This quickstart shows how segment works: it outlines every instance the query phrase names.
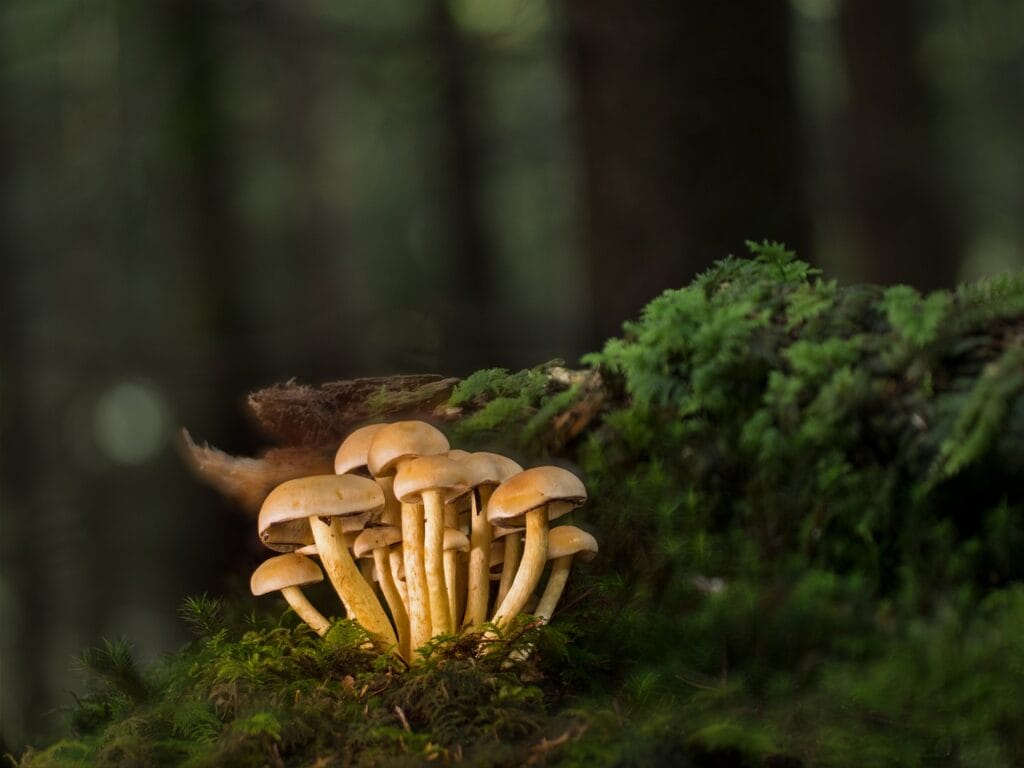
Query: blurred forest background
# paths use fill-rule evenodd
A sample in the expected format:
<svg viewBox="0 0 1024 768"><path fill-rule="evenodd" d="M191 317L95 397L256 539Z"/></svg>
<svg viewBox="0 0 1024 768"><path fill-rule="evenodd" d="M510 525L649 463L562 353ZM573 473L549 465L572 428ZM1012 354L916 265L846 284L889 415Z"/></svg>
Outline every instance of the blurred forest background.
<svg viewBox="0 0 1024 768"><path fill-rule="evenodd" d="M0 413L2 420L0 511L0 748L17 749L54 729L76 683L69 660L99 638L127 635L146 659L185 642L175 609L188 593L240 591L260 553L251 524L187 475L173 445L178 425L232 452L254 452L260 443L240 410L245 391L293 377L308 381L412 371L463 374L483 366L522 367L595 349L659 291L678 286L749 239L780 239L842 281L907 282L927 291L1024 265L1024 2L1020 0L756 0L728 3L604 0L150 0L5 0L0 6Z"/></svg>

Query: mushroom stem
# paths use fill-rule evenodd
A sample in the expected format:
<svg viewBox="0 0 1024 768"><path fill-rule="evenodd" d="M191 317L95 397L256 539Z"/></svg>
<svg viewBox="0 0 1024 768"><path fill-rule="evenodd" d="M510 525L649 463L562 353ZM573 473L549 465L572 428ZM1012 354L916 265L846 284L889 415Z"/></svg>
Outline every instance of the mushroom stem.
<svg viewBox="0 0 1024 768"><path fill-rule="evenodd" d="M423 554L428 590L432 631L433 636L451 634L452 628L444 567L444 504L440 490L424 490L422 496L425 513L425 520Z"/></svg>
<svg viewBox="0 0 1024 768"><path fill-rule="evenodd" d="M457 577L458 579L458 550L445 550L443 556L443 567L448 603L448 610L451 621L449 631L453 631L458 624L457 618L458 606Z"/></svg>
<svg viewBox="0 0 1024 768"><path fill-rule="evenodd" d="M546 623L550 618L564 590L573 558L571 554L553 559L547 583L539 602L534 610L534 614Z"/></svg>
<svg viewBox="0 0 1024 768"><path fill-rule="evenodd" d="M385 612L370 587L363 578L347 549L340 523L333 517L329 525L317 516L308 518L323 567L350 617L361 624L363 628L389 646L396 646L398 641Z"/></svg>
<svg viewBox="0 0 1024 768"><path fill-rule="evenodd" d="M504 540L505 552L501 576L495 603L496 606L501 604L510 589L518 567L523 545L519 533L513 533L505 535Z"/></svg>
<svg viewBox="0 0 1024 768"><path fill-rule="evenodd" d="M281 588L280 592L295 613L320 636L325 636L331 624L309 601L299 587L295 586Z"/></svg>
<svg viewBox="0 0 1024 768"><path fill-rule="evenodd" d="M389 549L389 557L393 582L395 583L404 605L408 616L408 594L405 579L400 577L400 573L404 578L404 571L403 553L401 548L396 546Z"/></svg>
<svg viewBox="0 0 1024 768"><path fill-rule="evenodd" d="M422 505L402 504L402 529L403 553L408 599L408 611L410 626L410 645L413 653L431 639L431 612L429 603L427 578L424 566L424 545L425 525ZM412 658L409 663L415 663Z"/></svg>
<svg viewBox="0 0 1024 768"><path fill-rule="evenodd" d="M373 550L373 557L381 590L390 609L398 637L399 653L404 659L409 660L410 654L410 632L408 615L403 601L394 580L389 561L388 547L380 547Z"/></svg>
<svg viewBox="0 0 1024 768"><path fill-rule="evenodd" d="M495 624L505 624L521 612L540 580L547 559L548 539L549 534L547 505L526 512L526 533L522 559L511 586L495 611L494 620Z"/></svg>
<svg viewBox="0 0 1024 768"><path fill-rule="evenodd" d="M477 488L481 498L478 506L476 492L471 492L471 534L468 577L468 592L465 621L465 625L472 628L478 628L486 622L490 591L489 566L492 527L483 511L490 496L492 489L486 486Z"/></svg>

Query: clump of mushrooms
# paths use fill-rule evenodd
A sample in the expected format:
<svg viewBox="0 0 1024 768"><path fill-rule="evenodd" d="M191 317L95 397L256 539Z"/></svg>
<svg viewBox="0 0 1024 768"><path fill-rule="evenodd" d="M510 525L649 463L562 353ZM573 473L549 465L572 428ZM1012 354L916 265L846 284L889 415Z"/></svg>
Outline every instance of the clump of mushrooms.
<svg viewBox="0 0 1024 768"><path fill-rule="evenodd" d="M338 447L334 474L291 479L274 488L263 502L259 517L259 535L264 544L280 554L264 562L252 576L252 592L258 595L279 590L292 608L317 633L325 635L331 624L299 589L327 577L348 617L358 622L379 643L411 664L418 662L420 648L435 637L482 629L488 620L502 627L526 611L545 622L550 620L565 587L572 561L592 559L598 551L595 538L575 526L550 527L550 522L586 501L586 490L577 476L559 466L524 469L511 459L494 453L473 453L452 449L443 433L423 421L368 425L353 431ZM549 560L551 571L541 595L536 594ZM319 556L323 571L310 558Z"/></svg>

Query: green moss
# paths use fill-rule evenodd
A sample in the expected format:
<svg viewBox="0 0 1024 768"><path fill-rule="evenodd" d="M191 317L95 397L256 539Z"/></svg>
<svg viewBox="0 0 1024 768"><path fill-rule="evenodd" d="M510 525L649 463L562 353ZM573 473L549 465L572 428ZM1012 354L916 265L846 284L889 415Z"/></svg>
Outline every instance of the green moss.
<svg viewBox="0 0 1024 768"><path fill-rule="evenodd" d="M725 258L685 288L665 292L586 364L601 375L580 379L548 366L517 372L483 370L458 385L447 404L456 445L516 450L519 457L547 462L554 425L602 383L600 408L557 458L580 468L591 499L571 520L595 532L603 550L593 563L576 570L551 627L516 632L479 656L474 637L436 642L423 666L408 671L361 647L366 637L355 624L337 623L326 641L290 624L240 623L217 601L196 598L182 612L198 636L192 646L153 670L138 670L121 644L86 656L98 683L77 703L71 722L77 736L25 757L25 765L256 765L465 763L469 765L712 766L1015 765L1024 751L1024 673L1024 559L1024 404L1020 334L1024 317L1024 279L1011 276L924 297L907 288L839 287L777 244L751 244L752 259ZM504 669L510 650L530 646L529 660Z"/></svg>

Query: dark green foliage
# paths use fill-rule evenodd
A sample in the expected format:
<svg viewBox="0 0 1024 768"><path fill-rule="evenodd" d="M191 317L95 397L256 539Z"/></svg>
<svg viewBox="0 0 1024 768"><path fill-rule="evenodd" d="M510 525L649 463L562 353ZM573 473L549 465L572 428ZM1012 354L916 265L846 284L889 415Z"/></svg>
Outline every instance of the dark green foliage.
<svg viewBox="0 0 1024 768"><path fill-rule="evenodd" d="M320 759L325 764L414 765L426 760L502 765L521 763L553 727L571 727L572 715L551 716L548 702L556 691L555 683L524 682L546 680L546 649L560 647L559 632L523 621L486 643L481 636L440 639L432 644L426 662L410 670L372 648L363 629L348 621L337 622L324 640L304 627L258 620L250 627L204 624L202 637L140 678L126 643L109 643L85 654L86 669L93 674L92 690L76 702L71 721L75 737L24 757L23 766L108 765L187 766L309 765ZM188 599L181 612L187 616L221 614L207 597Z"/></svg>
<svg viewBox="0 0 1024 768"><path fill-rule="evenodd" d="M576 570L552 624L541 631L523 624L481 655L476 636L435 642L424 665L407 671L364 649L360 628L340 622L324 642L302 629L260 625L245 633L225 629L221 604L197 597L182 612L199 637L190 649L141 677L120 644L88 656L103 684L78 702L71 723L80 735L27 758L31 766L83 764L307 765L320 756L329 764L416 765L426 761L475 765L653 766L1024 766L1024 586L1024 279L1012 277L924 296L908 288L839 287L777 244L751 244L752 259L727 258L685 288L660 295L603 350L585 359L593 370L576 375L551 364L523 372L482 371L458 385L446 406L456 444L507 450L536 463L549 460L551 430L583 403L586 429L554 458L576 466L586 479L591 501L570 520L595 532L602 549L597 561ZM510 669L503 665L513 649L531 652Z"/></svg>

